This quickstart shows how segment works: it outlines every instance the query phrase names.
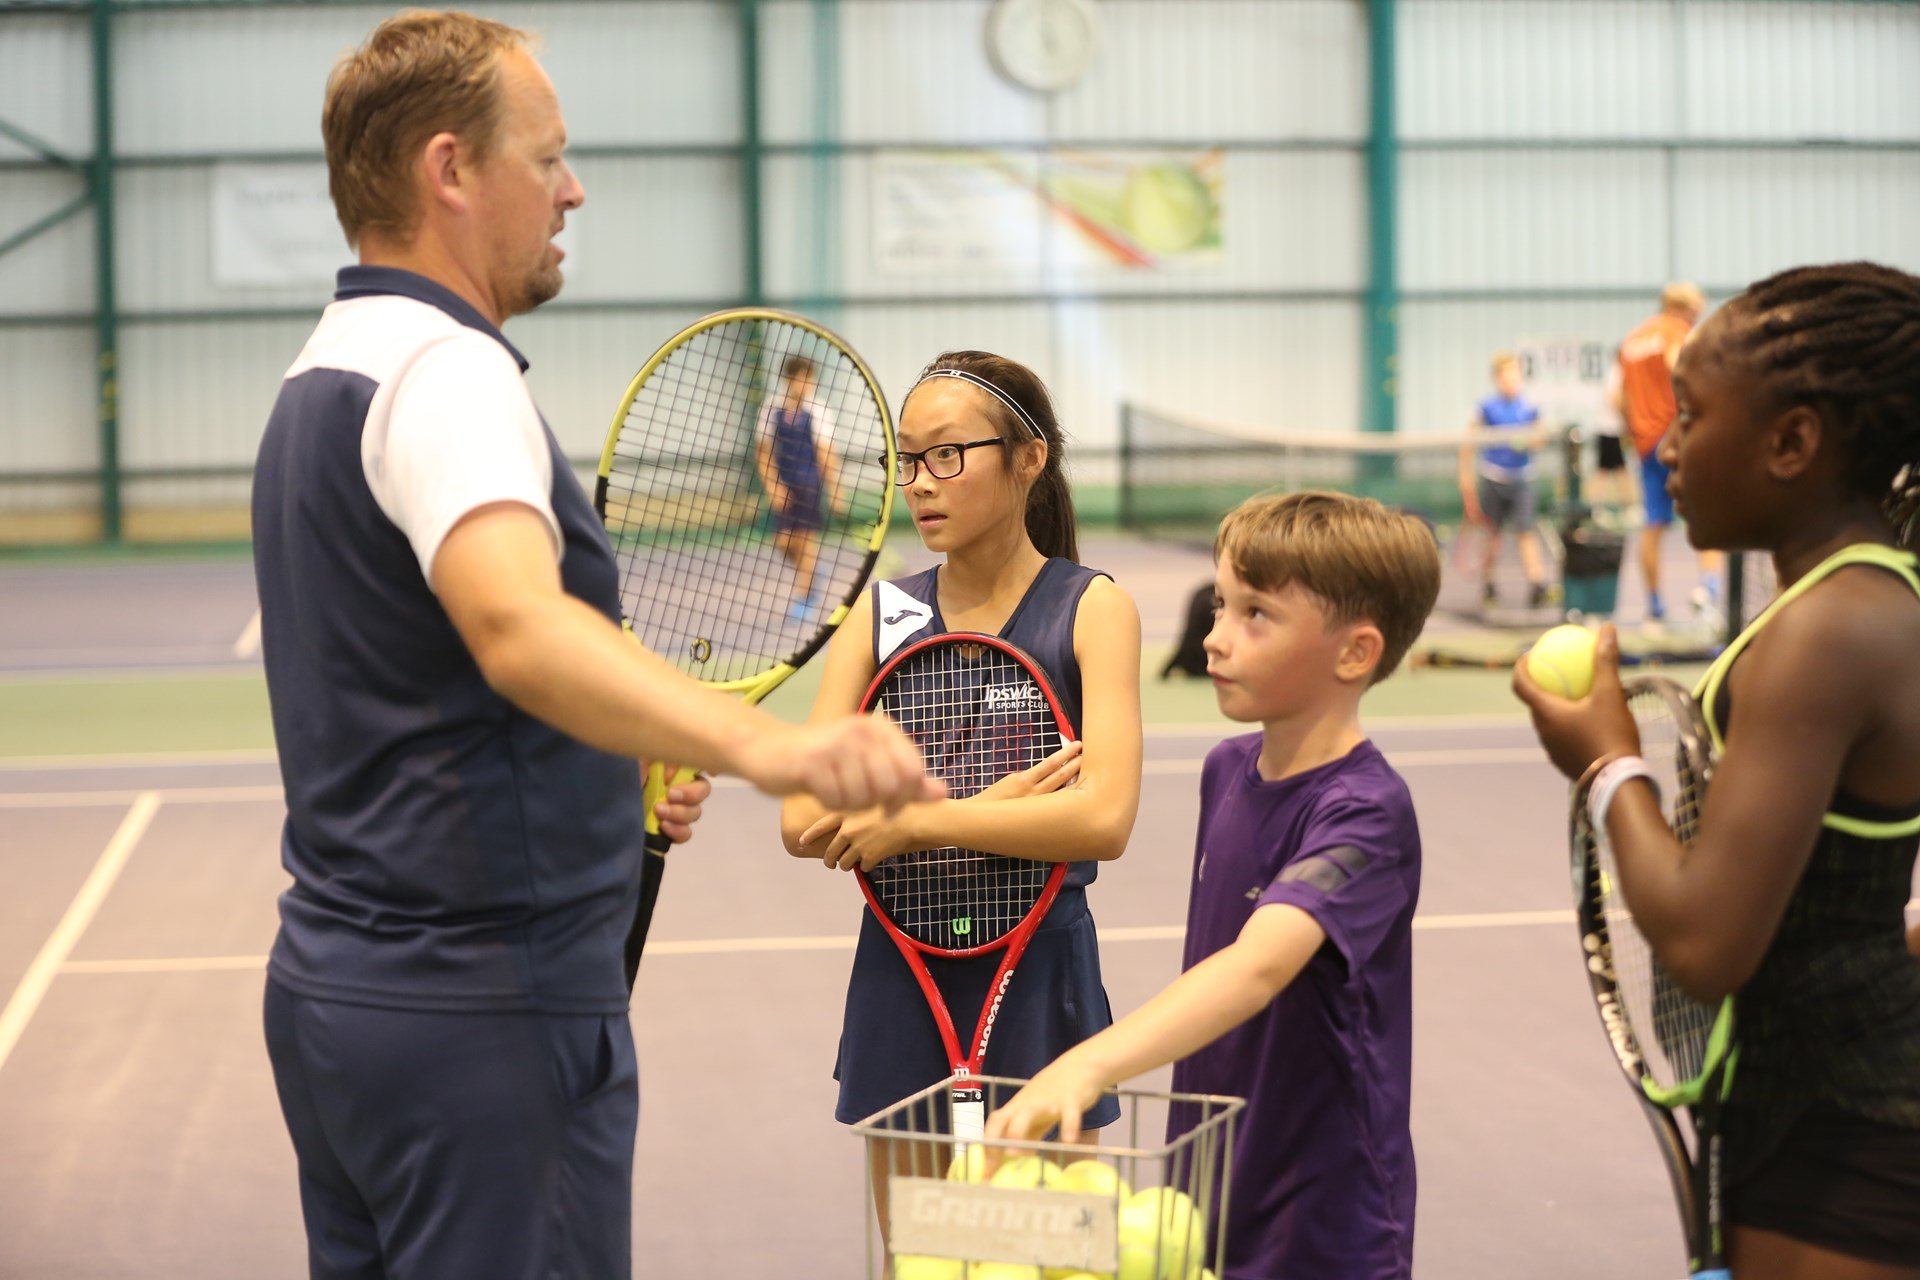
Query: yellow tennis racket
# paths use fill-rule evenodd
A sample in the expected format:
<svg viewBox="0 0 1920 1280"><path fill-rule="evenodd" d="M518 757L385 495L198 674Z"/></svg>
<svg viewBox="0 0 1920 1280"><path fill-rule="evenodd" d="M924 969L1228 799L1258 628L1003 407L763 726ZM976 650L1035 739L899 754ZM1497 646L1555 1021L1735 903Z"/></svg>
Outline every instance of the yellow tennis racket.
<svg viewBox="0 0 1920 1280"><path fill-rule="evenodd" d="M635 638L697 680L757 703L820 650L862 591L878 557L892 510L897 447L886 401L870 368L837 334L801 316L766 308L741 308L710 314L675 335L646 361L621 398L601 458L595 499L619 565L622 612ZM629 987L636 977L670 846L653 811L672 783L658 764L649 768L646 789L647 849L638 908L626 950Z"/></svg>

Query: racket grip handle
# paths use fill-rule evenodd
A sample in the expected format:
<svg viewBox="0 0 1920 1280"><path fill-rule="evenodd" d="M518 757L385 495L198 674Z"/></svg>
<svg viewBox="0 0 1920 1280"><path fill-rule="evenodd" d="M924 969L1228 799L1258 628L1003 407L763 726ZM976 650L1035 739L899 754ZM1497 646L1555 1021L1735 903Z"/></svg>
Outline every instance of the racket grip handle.
<svg viewBox="0 0 1920 1280"><path fill-rule="evenodd" d="M635 915L625 945L625 973L630 996L636 984L638 969L645 946L666 865L664 853L665 836L658 836L663 848L657 852L652 847L657 836L649 835L647 839L648 849L642 859L642 878Z"/></svg>

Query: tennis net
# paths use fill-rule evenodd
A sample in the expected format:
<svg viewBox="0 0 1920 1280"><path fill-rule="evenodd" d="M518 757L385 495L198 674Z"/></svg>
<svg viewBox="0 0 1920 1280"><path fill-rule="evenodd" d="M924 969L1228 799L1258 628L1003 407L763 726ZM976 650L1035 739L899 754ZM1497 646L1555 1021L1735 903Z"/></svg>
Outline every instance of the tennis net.
<svg viewBox="0 0 1920 1280"><path fill-rule="evenodd" d="M1463 433L1403 435L1380 433L1291 433L1268 427L1219 422L1175 414L1136 402L1121 407L1118 510L1122 526L1144 535L1210 542L1219 519L1241 501L1258 493L1330 490L1366 496L1440 524L1457 522L1463 513L1459 485L1460 451L1468 439ZM1557 439L1535 448L1534 481L1541 514L1553 510L1554 484L1562 466Z"/></svg>

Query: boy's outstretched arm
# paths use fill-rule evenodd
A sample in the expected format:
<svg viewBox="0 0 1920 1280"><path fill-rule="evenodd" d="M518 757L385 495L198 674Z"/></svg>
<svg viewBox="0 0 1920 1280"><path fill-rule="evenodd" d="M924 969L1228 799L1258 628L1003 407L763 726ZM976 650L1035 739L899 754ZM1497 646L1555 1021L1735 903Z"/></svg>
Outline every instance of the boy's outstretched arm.
<svg viewBox="0 0 1920 1280"><path fill-rule="evenodd" d="M1327 939L1323 929L1308 912L1288 904L1270 904L1257 909L1232 944L1194 966L1133 1013L1059 1057L989 1117L985 1137L1032 1141L1058 1125L1062 1142L1077 1140L1082 1113L1093 1105L1103 1089L1189 1055L1256 1015L1293 981Z"/></svg>

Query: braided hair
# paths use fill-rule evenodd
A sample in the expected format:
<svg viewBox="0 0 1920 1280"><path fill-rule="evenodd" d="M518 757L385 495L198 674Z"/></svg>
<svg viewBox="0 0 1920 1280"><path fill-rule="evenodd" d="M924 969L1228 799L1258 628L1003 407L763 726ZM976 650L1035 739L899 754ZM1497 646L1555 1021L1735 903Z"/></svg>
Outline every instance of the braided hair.
<svg viewBox="0 0 1920 1280"><path fill-rule="evenodd" d="M1881 501L1902 547L1919 550L1920 536L1920 278L1873 262L1854 262L1787 270L1753 284L1728 306L1745 322L1741 332L1745 350L1766 391L1785 404L1811 407L1838 437L1845 452L1840 478L1847 494Z"/></svg>

